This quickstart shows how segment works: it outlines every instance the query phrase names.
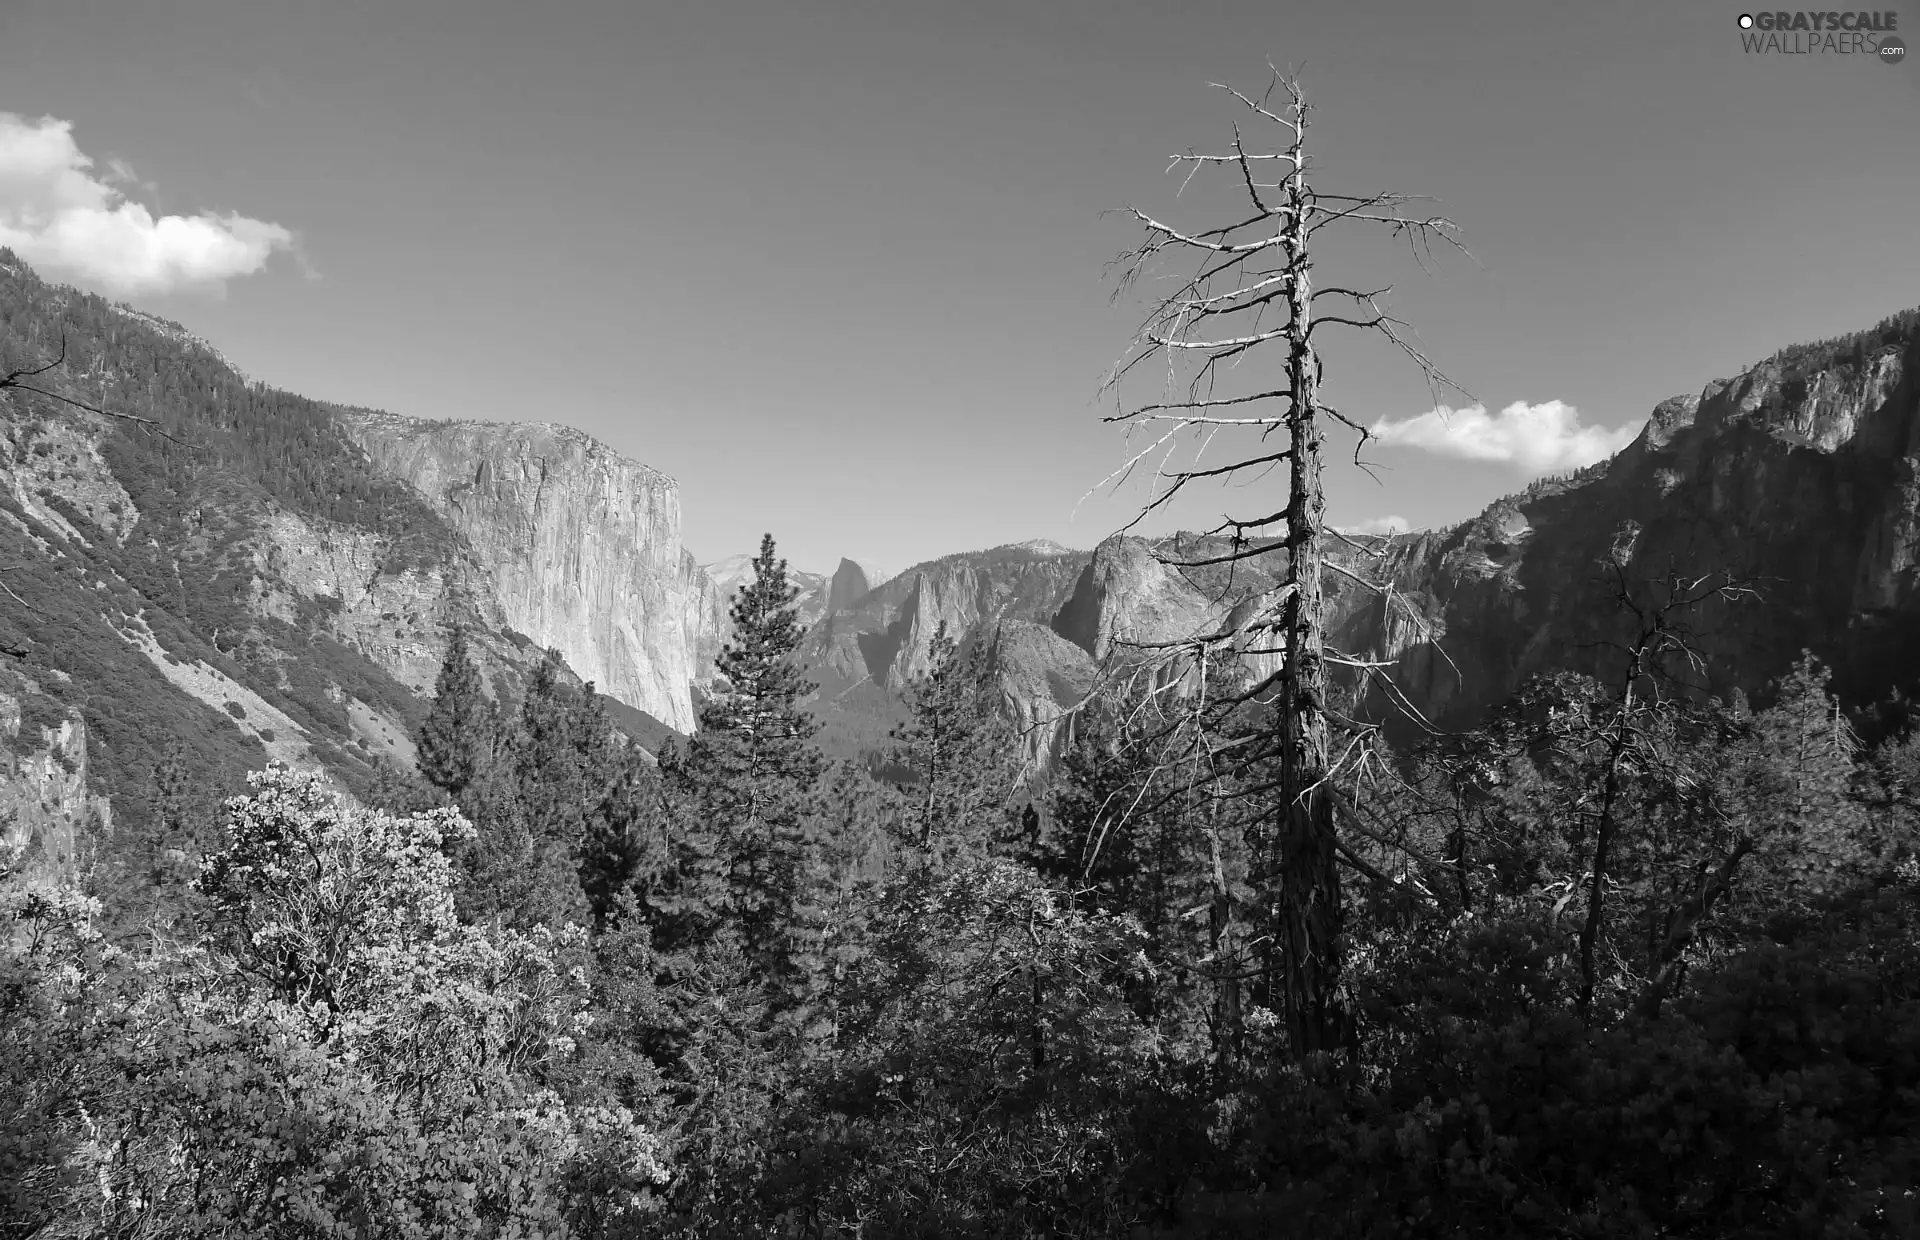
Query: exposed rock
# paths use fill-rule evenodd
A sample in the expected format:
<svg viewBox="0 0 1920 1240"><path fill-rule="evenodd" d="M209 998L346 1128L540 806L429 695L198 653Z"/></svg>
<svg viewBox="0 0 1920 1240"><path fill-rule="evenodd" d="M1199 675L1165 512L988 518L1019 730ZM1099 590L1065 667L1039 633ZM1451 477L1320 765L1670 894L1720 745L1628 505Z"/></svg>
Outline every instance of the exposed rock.
<svg viewBox="0 0 1920 1240"><path fill-rule="evenodd" d="M298 769L324 774L323 766L314 758L306 729L253 690L203 662L188 662L168 655L145 622L134 622L122 631L123 638L149 658L157 670L177 687L211 707L228 713L239 728L258 739L272 759ZM239 706L236 715L231 706Z"/></svg>
<svg viewBox="0 0 1920 1240"><path fill-rule="evenodd" d="M72 507L116 541L123 540L140 518L129 497L98 452L87 422L65 417L22 420L0 419L0 458L9 462L6 471L13 499L29 516L84 546L90 541L50 503L42 492Z"/></svg>
<svg viewBox="0 0 1920 1240"><path fill-rule="evenodd" d="M1438 627L1440 651L1371 615L1355 614L1349 635L1374 652L1410 655L1398 674L1415 702L1443 724L1467 725L1534 673L1560 667L1595 674L1611 671L1633 618L1614 600L1616 562L1637 591L1669 571L1689 577L1721 572L1754 584L1759 597L1738 603L1711 602L1687 618L1705 662L1703 692L1761 694L1808 647L1836 668L1836 687L1857 702L1920 676L1920 414L1914 376L1920 369L1920 330L1909 316L1858 338L1857 349L1799 349L1656 407L1642 434L1616 457L1569 479L1535 485L1448 532L1393 540L1392 575Z"/></svg>
<svg viewBox="0 0 1920 1240"><path fill-rule="evenodd" d="M865 682L893 689L930 669L932 641L942 622L956 642L1001 620L1013 619L1046 625L1081 568L1075 557L1012 546L948 556L917 565L867 592L852 607L834 611L815 623L803 641L799 657L821 686L821 697L829 698Z"/></svg>
<svg viewBox="0 0 1920 1240"><path fill-rule="evenodd" d="M1163 563L1151 545L1137 538L1114 538L1100 544L1079 575L1073 593L1053 617L1053 630L1097 660L1105 660L1117 646L1175 641L1217 629L1227 613L1226 599L1210 599L1194 584Z"/></svg>
<svg viewBox="0 0 1920 1240"><path fill-rule="evenodd" d="M252 546L256 571L256 609L291 622L300 614L293 596L330 603L327 628L415 692L430 693L444 652L449 626L457 621L475 629L483 671L508 660L502 651L491 647L478 632L510 626L502 610L493 599L489 574L469 556L455 549L437 562L396 565L390 540L372 530L302 517L275 506L262 520Z"/></svg>
<svg viewBox="0 0 1920 1240"><path fill-rule="evenodd" d="M87 728L80 712L66 707L57 725L24 727L22 706L25 699L41 697L43 685L24 675L0 673L0 866L25 865L29 873L51 881L74 877L90 824L102 829L111 823L111 810L105 798L92 794L88 782L89 752Z"/></svg>
<svg viewBox="0 0 1920 1240"><path fill-rule="evenodd" d="M1092 657L1048 628L1021 620L1006 620L995 627L988 640L987 655L1002 697L1002 709L1020 735L1026 762L1044 768L1060 755L1069 712L1083 700L1094 684L1096 669Z"/></svg>
<svg viewBox="0 0 1920 1240"><path fill-rule="evenodd" d="M863 568L852 560L843 558L831 579L826 606L828 613L841 611L852 607L873 588Z"/></svg>
<svg viewBox="0 0 1920 1240"><path fill-rule="evenodd" d="M507 623L542 647L556 647L578 673L605 692L684 732L693 728L692 687L707 598L686 569L677 483L662 473L622 457L582 432L555 424L432 423L358 410L345 416L346 424L378 468L411 484L466 540L491 577L491 593Z"/></svg>

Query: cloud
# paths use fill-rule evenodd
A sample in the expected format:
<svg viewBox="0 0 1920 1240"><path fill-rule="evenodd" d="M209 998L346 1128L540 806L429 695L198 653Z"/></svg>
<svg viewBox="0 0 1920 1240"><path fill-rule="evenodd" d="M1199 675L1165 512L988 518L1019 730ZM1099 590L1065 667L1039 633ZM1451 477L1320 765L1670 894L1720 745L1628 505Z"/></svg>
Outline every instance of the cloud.
<svg viewBox="0 0 1920 1240"><path fill-rule="evenodd" d="M1616 430L1581 425L1577 408L1556 400L1533 405L1516 401L1493 416L1480 404L1456 410L1443 407L1402 420L1382 419L1369 429L1382 443L1416 448L1461 459L1503 463L1535 475L1582 467L1611 456L1633 440L1641 427L1636 423Z"/></svg>
<svg viewBox="0 0 1920 1240"><path fill-rule="evenodd" d="M1357 535L1373 535L1405 533L1411 529L1411 523L1404 517L1397 515L1387 515L1340 527L1342 532Z"/></svg>
<svg viewBox="0 0 1920 1240"><path fill-rule="evenodd" d="M296 252L294 234L280 225L232 213L154 216L145 205L128 198L122 187L155 192L150 182L142 182L123 160L109 159L104 174L93 173L94 162L73 141L71 123L46 116L36 121L0 111L0 247L10 247L26 261L118 295L190 290L222 291L226 280L260 271L275 252Z"/></svg>

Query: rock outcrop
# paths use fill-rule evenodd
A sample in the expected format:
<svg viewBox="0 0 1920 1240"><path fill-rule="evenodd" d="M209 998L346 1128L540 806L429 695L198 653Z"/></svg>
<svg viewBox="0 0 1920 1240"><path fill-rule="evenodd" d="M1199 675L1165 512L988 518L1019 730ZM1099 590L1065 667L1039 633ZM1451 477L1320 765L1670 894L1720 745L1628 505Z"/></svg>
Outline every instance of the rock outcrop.
<svg viewBox="0 0 1920 1240"><path fill-rule="evenodd" d="M43 694L41 683L27 676L0 671L0 870L21 867L48 879L71 879L79 867L90 828L97 832L111 822L111 806L89 788L89 737L82 714Z"/></svg>
<svg viewBox="0 0 1920 1240"><path fill-rule="evenodd" d="M873 588L862 565L844 557L832 577L828 590L826 608L829 613L849 609L858 603Z"/></svg>
<svg viewBox="0 0 1920 1240"><path fill-rule="evenodd" d="M986 637L988 660L1001 696L1001 712L1012 722L1021 741L1024 759L1031 765L1044 768L1061 753L1070 712L1084 699L1094 685L1097 670L1092 657L1048 628L1022 620L1008 620L996 625Z"/></svg>
<svg viewBox="0 0 1920 1240"><path fill-rule="evenodd" d="M1082 569L1081 552L1011 546L951 555L914 566L863 594L852 606L830 612L811 626L799 654L827 698L863 682L893 689L930 669L932 640L942 624L956 641L1002 620L1022 620L1047 626Z"/></svg>
<svg viewBox="0 0 1920 1240"><path fill-rule="evenodd" d="M1609 644L1623 640L1634 619L1615 597L1623 580L1643 603L1658 598L1661 577L1721 574L1753 586L1754 596L1733 603L1714 599L1686 616L1705 666L1700 692L1760 696L1808 648L1832 666L1842 695L1862 703L1920 676L1920 343L1920 312L1909 312L1855 337L1785 351L1736 377L1657 405L1640 436L1612 459L1567 479L1536 484L1449 531L1393 538L1393 575L1437 620L1444 659L1426 642L1412 640L1401 675L1412 696L1444 724L1468 724L1532 673L1559 668L1604 675L1615 667ZM1362 637L1384 652L1408 638L1377 625Z"/></svg>
<svg viewBox="0 0 1920 1240"><path fill-rule="evenodd" d="M673 478L621 456L582 432L555 424L434 423L370 412L343 415L350 433L380 471L406 481L460 534L487 571L493 599L507 624L540 646L558 648L578 674L607 693L684 733L694 726L691 688L700 674L699 652L713 601L682 548L679 491Z"/></svg>

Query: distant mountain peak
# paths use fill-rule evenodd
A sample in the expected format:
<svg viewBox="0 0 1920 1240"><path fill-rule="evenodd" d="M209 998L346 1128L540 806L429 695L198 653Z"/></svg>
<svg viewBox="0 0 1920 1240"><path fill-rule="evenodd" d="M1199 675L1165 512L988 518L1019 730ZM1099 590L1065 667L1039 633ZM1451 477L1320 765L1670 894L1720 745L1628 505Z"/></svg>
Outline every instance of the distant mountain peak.
<svg viewBox="0 0 1920 1240"><path fill-rule="evenodd" d="M995 550L1018 550L1048 556L1075 555L1083 553L1046 538L1041 538L1007 544Z"/></svg>

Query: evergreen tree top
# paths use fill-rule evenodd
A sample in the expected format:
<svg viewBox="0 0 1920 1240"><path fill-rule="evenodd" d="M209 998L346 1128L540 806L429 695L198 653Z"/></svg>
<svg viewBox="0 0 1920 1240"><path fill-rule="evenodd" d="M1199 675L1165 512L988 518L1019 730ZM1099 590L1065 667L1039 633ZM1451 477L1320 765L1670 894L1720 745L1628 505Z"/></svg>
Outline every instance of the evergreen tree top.
<svg viewBox="0 0 1920 1240"><path fill-rule="evenodd" d="M702 731L746 733L772 740L806 741L815 734L819 725L799 707L800 701L816 687L802 678L791 658L804 635L792 609L800 591L787 579L787 561L777 555L772 534L766 534L753 564L755 577L737 592L730 611L735 631L717 659L717 668L728 687L704 704L699 715Z"/></svg>

